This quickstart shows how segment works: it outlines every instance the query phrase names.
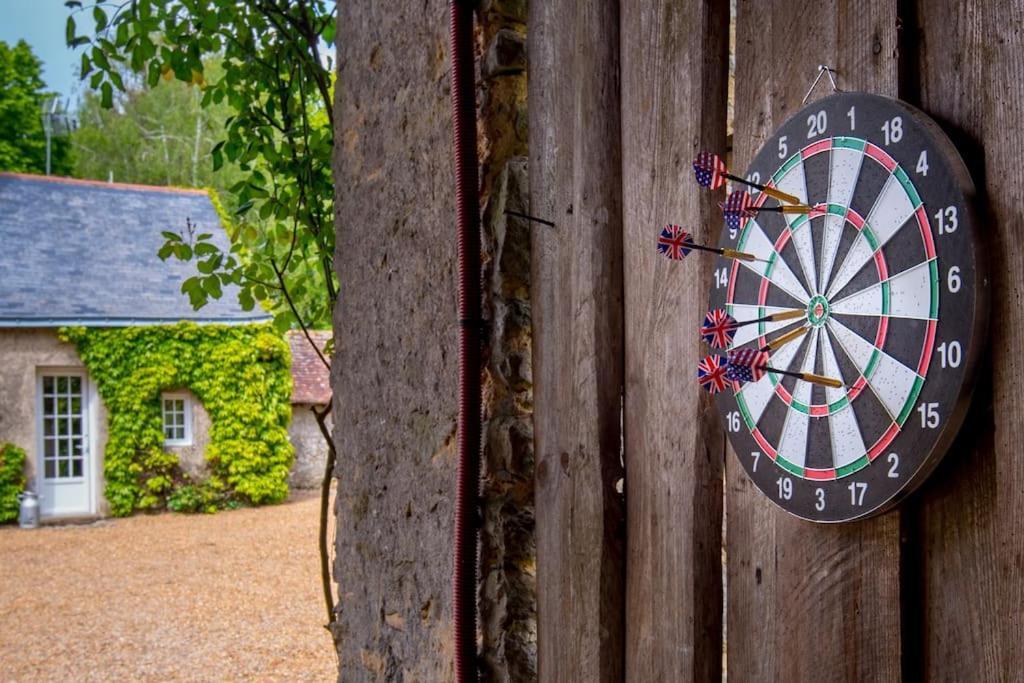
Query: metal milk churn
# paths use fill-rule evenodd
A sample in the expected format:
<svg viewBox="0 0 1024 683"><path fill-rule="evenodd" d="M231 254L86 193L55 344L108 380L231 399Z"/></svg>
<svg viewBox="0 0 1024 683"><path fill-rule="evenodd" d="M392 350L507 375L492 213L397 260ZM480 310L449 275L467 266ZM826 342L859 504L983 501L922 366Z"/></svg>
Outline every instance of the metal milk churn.
<svg viewBox="0 0 1024 683"><path fill-rule="evenodd" d="M26 491L17 495L20 502L18 522L21 528L26 529L32 529L38 527L39 523L39 508L38 495L30 491Z"/></svg>

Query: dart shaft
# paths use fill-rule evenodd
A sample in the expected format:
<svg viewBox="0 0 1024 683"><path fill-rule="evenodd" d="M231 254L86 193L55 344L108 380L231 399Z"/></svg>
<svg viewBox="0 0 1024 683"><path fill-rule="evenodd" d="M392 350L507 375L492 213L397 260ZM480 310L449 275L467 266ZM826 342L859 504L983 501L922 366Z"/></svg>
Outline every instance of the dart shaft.
<svg viewBox="0 0 1024 683"><path fill-rule="evenodd" d="M755 188L776 199L787 203L797 205L801 204L800 200L796 197L787 193L756 183L747 180L730 174L724 174L724 177L736 182Z"/></svg>
<svg viewBox="0 0 1024 683"><path fill-rule="evenodd" d="M775 350L788 343L803 336L810 330L810 326L804 326L779 336L774 339L769 341L763 346L761 350L768 351Z"/></svg>
<svg viewBox="0 0 1024 683"><path fill-rule="evenodd" d="M786 214L809 214L811 210L811 206L800 204L791 205L789 204L772 207L757 207L755 210L759 212L776 212Z"/></svg>
<svg viewBox="0 0 1024 683"><path fill-rule="evenodd" d="M767 367L763 368L768 372L783 375L790 376L812 383L834 388L843 388L842 382L836 379L811 373L786 371Z"/></svg>
<svg viewBox="0 0 1024 683"><path fill-rule="evenodd" d="M804 317L807 312L803 309L793 309L793 310L781 312L755 319L736 323L736 327L741 327L746 325L764 322L775 322L782 321Z"/></svg>
<svg viewBox="0 0 1024 683"><path fill-rule="evenodd" d="M746 261L756 261L757 257L752 254L731 249L725 248L710 247L692 243L687 243L686 248L718 254L728 258L736 259Z"/></svg>

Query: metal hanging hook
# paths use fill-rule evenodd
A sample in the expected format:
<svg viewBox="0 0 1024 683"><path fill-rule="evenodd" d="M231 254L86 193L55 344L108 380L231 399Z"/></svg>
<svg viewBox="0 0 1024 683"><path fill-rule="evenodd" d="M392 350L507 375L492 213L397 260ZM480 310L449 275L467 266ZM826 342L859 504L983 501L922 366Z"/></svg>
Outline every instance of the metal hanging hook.
<svg viewBox="0 0 1024 683"><path fill-rule="evenodd" d="M838 75L838 71L826 64L819 65L817 74L810 87L802 100L802 105L806 103L821 79L823 75L827 74L832 87L833 92L843 92L838 86L835 78L833 74Z"/></svg>

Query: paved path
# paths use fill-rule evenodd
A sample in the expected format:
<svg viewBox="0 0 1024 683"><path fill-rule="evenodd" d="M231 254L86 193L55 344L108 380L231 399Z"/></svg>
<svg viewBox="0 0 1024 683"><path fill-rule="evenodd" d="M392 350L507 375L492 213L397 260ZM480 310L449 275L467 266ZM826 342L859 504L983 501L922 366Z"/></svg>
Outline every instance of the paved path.
<svg viewBox="0 0 1024 683"><path fill-rule="evenodd" d="M334 681L337 676L336 657L329 634L325 629L317 547L318 497L305 494L301 500L277 506L204 515L143 515L82 526L49 527L27 532L11 526L0 527L0 681L222 681L227 680Z"/></svg>

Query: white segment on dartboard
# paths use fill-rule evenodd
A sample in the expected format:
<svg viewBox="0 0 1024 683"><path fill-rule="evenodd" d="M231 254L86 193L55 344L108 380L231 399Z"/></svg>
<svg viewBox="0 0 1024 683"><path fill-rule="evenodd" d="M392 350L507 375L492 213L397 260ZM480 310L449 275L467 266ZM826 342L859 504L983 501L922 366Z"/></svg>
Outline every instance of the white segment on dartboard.
<svg viewBox="0 0 1024 683"><path fill-rule="evenodd" d="M774 246L755 219L749 219L747 225L745 239L741 246L741 250L752 254L760 259L766 260L775 255L774 266L769 281L803 304L807 303L811 297L806 290L779 254L775 251ZM763 276L769 264L761 262L739 261L742 265L758 275Z"/></svg>
<svg viewBox="0 0 1024 683"><path fill-rule="evenodd" d="M895 416L899 415L912 390L918 376L916 372L882 351L842 324L834 317L829 317L827 324L830 331L857 368L863 374L867 368L873 354L877 351L880 357L871 377L867 379L868 384L895 421Z"/></svg>
<svg viewBox="0 0 1024 683"><path fill-rule="evenodd" d="M775 395L775 386L767 372L762 378L755 382L750 382L743 385L739 393L742 394L753 423L756 425L767 406ZM771 356L770 365L775 369L788 370L801 344L793 342L783 346Z"/></svg>
<svg viewBox="0 0 1024 683"><path fill-rule="evenodd" d="M792 238L806 282L811 289L817 289L817 279L815 269L815 257L809 223L804 224L801 229L793 230L793 224L800 214L783 214L788 226L792 232ZM782 191L795 196L804 204L808 204L805 173L802 158L778 181L777 187Z"/></svg>
<svg viewBox="0 0 1024 683"><path fill-rule="evenodd" d="M779 454L791 463L801 468L805 466L810 415L806 413L791 408L787 413L778 448ZM817 351L817 334L812 334L809 340L808 349L801 368L802 372L814 373ZM807 405L811 404L812 390L812 383L798 380L794 388L793 395L794 400Z"/></svg>
<svg viewBox="0 0 1024 683"><path fill-rule="evenodd" d="M830 171L827 203L849 208L857 184L864 154L858 150L842 147L832 147L830 154ZM819 274L820 278L819 291L824 291L832 270L845 225L845 218L826 212L822 232L821 265Z"/></svg>
<svg viewBox="0 0 1024 683"><path fill-rule="evenodd" d="M740 322L791 310L787 308L770 306L763 306L764 313L760 313L763 308L756 305L738 304L732 304L732 315ZM750 324L737 329L732 345L734 347L742 346L760 337L759 324ZM803 321L799 318L780 321L773 321L765 322L765 334L768 335Z"/></svg>
<svg viewBox="0 0 1024 683"><path fill-rule="evenodd" d="M838 469L857 460L867 452L852 403L848 404L828 417L832 451L833 467ZM831 343L830 336L825 328L818 328L821 335L821 350L823 361L823 369L826 376L833 377L847 383L841 372ZM831 404L846 396L846 389L826 387L826 400Z"/></svg>
<svg viewBox="0 0 1024 683"><path fill-rule="evenodd" d="M929 260L891 277L887 280L890 290L890 305L888 315L894 317L926 320L931 318L931 292L932 276ZM883 314L883 294L882 283L877 283L831 304L831 312L838 314L879 317Z"/></svg>
<svg viewBox="0 0 1024 683"><path fill-rule="evenodd" d="M867 218L867 223L874 232L881 249L901 227L905 225L916 209L897 177L891 174L876 200ZM831 297L845 286L873 256L874 251L861 233L858 237L836 274L828 289L827 297Z"/></svg>

